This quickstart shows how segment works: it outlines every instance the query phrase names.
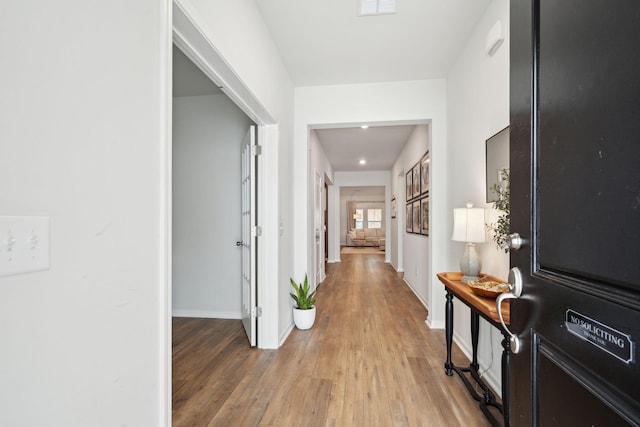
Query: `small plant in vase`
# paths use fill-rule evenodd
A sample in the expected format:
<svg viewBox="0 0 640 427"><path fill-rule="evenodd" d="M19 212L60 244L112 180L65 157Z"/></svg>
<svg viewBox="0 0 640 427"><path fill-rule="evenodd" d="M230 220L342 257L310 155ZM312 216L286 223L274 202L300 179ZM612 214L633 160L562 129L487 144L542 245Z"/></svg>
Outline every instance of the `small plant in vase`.
<svg viewBox="0 0 640 427"><path fill-rule="evenodd" d="M486 224L487 229L492 233L492 237L498 249L502 249L505 253L509 252L510 218L510 177L508 168L500 169L502 179L499 183L492 186L491 191L497 195L497 199L493 203L493 208L500 211L497 221L494 223Z"/></svg>
<svg viewBox="0 0 640 427"><path fill-rule="evenodd" d="M298 285L291 277L290 282L296 293L289 293L297 305L293 309L294 323L298 329L310 329L314 324L316 311L315 304L315 298L316 291L309 293L309 288L307 276L306 274L305 277L304 282Z"/></svg>

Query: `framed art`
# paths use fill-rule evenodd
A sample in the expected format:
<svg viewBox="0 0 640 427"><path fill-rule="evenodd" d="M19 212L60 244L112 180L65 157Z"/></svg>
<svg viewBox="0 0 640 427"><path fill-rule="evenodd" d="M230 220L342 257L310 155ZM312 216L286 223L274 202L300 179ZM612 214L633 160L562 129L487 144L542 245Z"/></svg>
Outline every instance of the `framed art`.
<svg viewBox="0 0 640 427"><path fill-rule="evenodd" d="M429 157L429 153L428 151L423 157L420 162L420 178L421 176L420 185L420 194L427 194L429 191L429 163L430 161Z"/></svg>
<svg viewBox="0 0 640 427"><path fill-rule="evenodd" d="M413 226L413 233L420 233L420 200L418 200L413 202L412 206Z"/></svg>
<svg viewBox="0 0 640 427"><path fill-rule="evenodd" d="M413 216L412 203L408 203L407 205L406 203L406 232L408 233L412 233L413 231Z"/></svg>
<svg viewBox="0 0 640 427"><path fill-rule="evenodd" d="M407 201L413 198L413 181L412 174L413 170L409 170L406 174L406 199Z"/></svg>
<svg viewBox="0 0 640 427"><path fill-rule="evenodd" d="M419 162L412 168L413 180L413 198L418 197L420 194L420 162Z"/></svg>
<svg viewBox="0 0 640 427"><path fill-rule="evenodd" d="M396 218L397 214L397 203L396 198L394 195L391 200L391 218Z"/></svg>
<svg viewBox="0 0 640 427"><path fill-rule="evenodd" d="M429 234L429 197L425 197L420 200L420 211L421 221L420 234L428 236Z"/></svg>
<svg viewBox="0 0 640 427"><path fill-rule="evenodd" d="M498 194L491 189L495 186L506 186L506 177L503 171L509 169L509 127L507 127L486 140L486 200L488 204L498 200Z"/></svg>

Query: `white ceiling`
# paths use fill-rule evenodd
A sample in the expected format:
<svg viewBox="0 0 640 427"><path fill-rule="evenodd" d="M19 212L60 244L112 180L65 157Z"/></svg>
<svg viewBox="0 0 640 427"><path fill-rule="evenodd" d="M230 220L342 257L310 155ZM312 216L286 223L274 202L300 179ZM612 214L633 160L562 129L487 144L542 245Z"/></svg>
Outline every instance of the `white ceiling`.
<svg viewBox="0 0 640 427"><path fill-rule="evenodd" d="M491 0L397 0L396 14L362 17L357 17L357 0L255 0L272 35L295 86L363 83L444 78L471 33L473 28ZM358 128L320 129L315 130L326 154L335 171L371 171L390 170L415 126L373 126L365 130ZM174 47L174 96L189 96L222 93L180 50ZM357 164L362 157L367 161L366 165Z"/></svg>
<svg viewBox="0 0 640 427"><path fill-rule="evenodd" d="M295 86L363 83L444 78L488 4L491 0L398 0L395 14L362 17L358 17L356 0L255 0L274 39Z"/></svg>
<svg viewBox="0 0 640 427"><path fill-rule="evenodd" d="M335 171L381 171L390 170L416 125L402 125L400 126L371 126L367 129L361 129L361 127L332 129L316 129L315 131L326 155L334 170ZM360 159L366 159L366 165L359 165Z"/></svg>
<svg viewBox="0 0 640 427"><path fill-rule="evenodd" d="M379 198L385 196L385 186L365 186L361 187L347 186L341 186L340 189L340 197L355 198L358 200L361 200L365 197Z"/></svg>
<svg viewBox="0 0 640 427"><path fill-rule="evenodd" d="M362 17L357 17L357 0L255 0L272 35L295 86L304 86L431 79L444 78L491 0L397 0L396 14ZM321 144L335 171L390 170L414 126L370 127L365 131L358 128L328 129L317 130ZM359 158L366 158L366 166L358 165Z"/></svg>

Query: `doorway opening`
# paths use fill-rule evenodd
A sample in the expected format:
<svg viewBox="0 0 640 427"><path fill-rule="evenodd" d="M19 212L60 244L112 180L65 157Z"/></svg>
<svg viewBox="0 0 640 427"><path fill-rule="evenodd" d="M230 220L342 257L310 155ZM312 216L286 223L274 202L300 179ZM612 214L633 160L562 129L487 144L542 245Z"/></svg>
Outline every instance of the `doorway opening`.
<svg viewBox="0 0 640 427"><path fill-rule="evenodd" d="M242 273L243 262L249 262L244 253L249 244L235 246L237 241L247 240L243 229L251 225L243 222L241 181L254 181L255 177L242 177L241 158L243 140L248 128L255 125L179 48L173 47L173 83L172 218L172 316L177 317L240 319L243 311L241 284L247 275Z"/></svg>

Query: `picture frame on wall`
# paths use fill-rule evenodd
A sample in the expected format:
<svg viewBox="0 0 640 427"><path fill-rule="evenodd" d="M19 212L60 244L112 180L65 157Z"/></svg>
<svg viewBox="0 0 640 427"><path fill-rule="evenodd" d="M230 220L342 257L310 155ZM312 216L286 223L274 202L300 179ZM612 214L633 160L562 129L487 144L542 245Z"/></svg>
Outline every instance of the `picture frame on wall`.
<svg viewBox="0 0 640 427"><path fill-rule="evenodd" d="M420 162L419 162L412 168L413 180L413 198L419 197L420 195Z"/></svg>
<svg viewBox="0 0 640 427"><path fill-rule="evenodd" d="M413 181L412 174L413 170L409 170L406 174L406 200L408 201L413 198Z"/></svg>
<svg viewBox="0 0 640 427"><path fill-rule="evenodd" d="M508 126L486 140L486 203L492 203L498 200L498 193L493 191L494 185L503 188L508 185L504 171L509 169L509 151L510 129Z"/></svg>
<svg viewBox="0 0 640 427"><path fill-rule="evenodd" d="M419 234L420 232L420 200L415 200L412 205L413 233L415 233Z"/></svg>
<svg viewBox="0 0 640 427"><path fill-rule="evenodd" d="M421 176L420 185L420 190L421 194L428 194L429 190L429 177L430 163L429 152L427 151L423 157L420 162L420 178Z"/></svg>
<svg viewBox="0 0 640 427"><path fill-rule="evenodd" d="M408 233L412 233L413 231L413 219L412 213L413 215L412 203L408 203L407 205L406 203L406 232Z"/></svg>
<svg viewBox="0 0 640 427"><path fill-rule="evenodd" d="M391 218L396 218L397 214L397 203L396 198L394 195L391 200Z"/></svg>
<svg viewBox="0 0 640 427"><path fill-rule="evenodd" d="M429 234L429 197L425 197L420 200L420 213L421 219L420 234L428 236Z"/></svg>

